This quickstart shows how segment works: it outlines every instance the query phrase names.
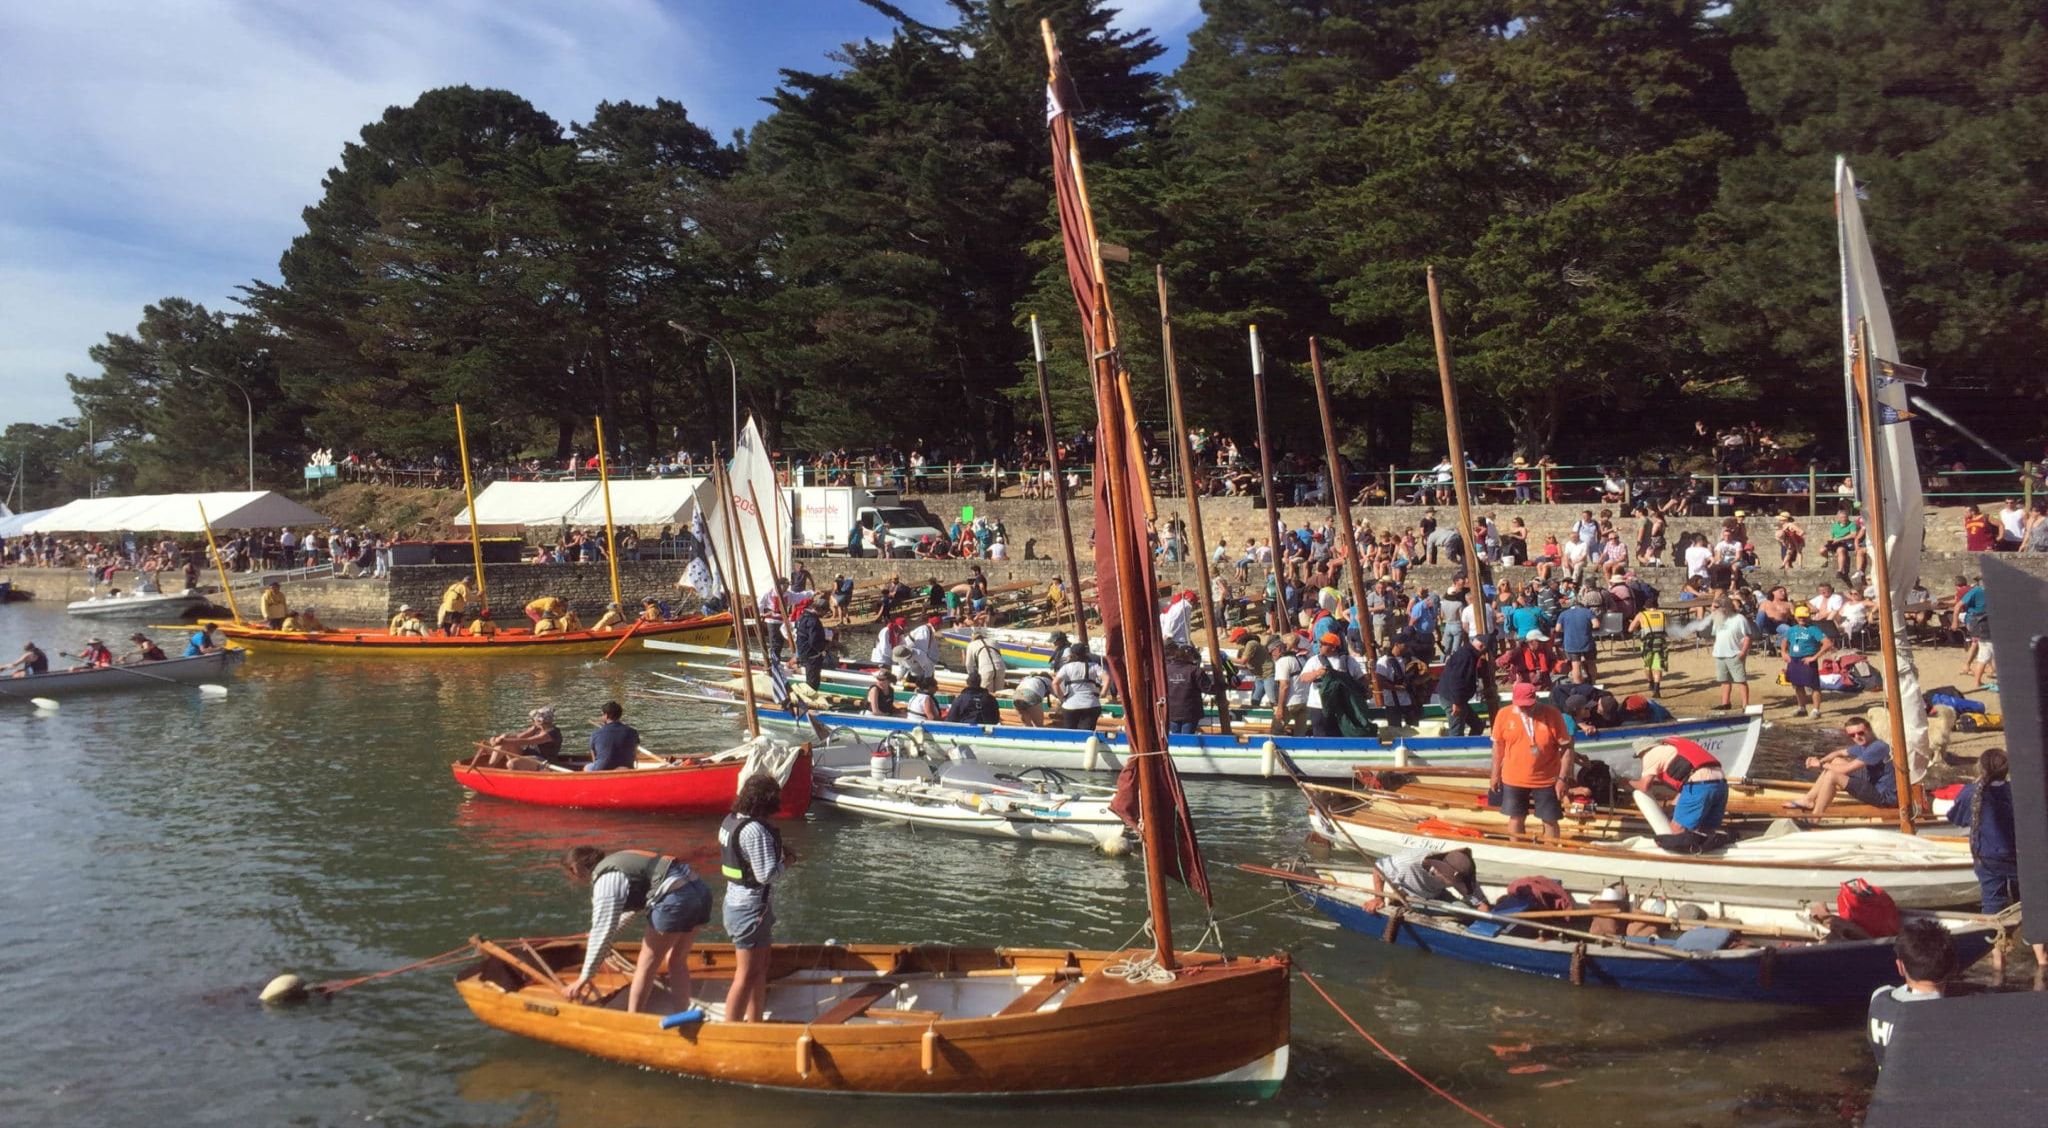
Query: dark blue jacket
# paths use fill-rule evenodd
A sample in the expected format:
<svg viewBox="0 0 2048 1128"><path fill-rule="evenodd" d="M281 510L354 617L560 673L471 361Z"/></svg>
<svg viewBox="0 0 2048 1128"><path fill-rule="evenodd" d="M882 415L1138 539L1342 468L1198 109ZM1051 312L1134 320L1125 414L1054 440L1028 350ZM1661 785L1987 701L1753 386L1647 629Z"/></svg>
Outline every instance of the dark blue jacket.
<svg viewBox="0 0 2048 1128"><path fill-rule="evenodd" d="M622 722L612 721L601 726L592 733L589 742L593 757L592 762L586 770L593 771L628 769L633 768L639 741L638 731Z"/></svg>
<svg viewBox="0 0 2048 1128"><path fill-rule="evenodd" d="M1991 784L1984 794L1981 825L1975 828L1972 837L1973 856L1979 869L1992 876L2017 876L2017 856L2012 795L2009 781L2000 780ZM1970 783L1958 796L1946 815L1950 822L1959 827L1971 828L1971 811L1979 783Z"/></svg>

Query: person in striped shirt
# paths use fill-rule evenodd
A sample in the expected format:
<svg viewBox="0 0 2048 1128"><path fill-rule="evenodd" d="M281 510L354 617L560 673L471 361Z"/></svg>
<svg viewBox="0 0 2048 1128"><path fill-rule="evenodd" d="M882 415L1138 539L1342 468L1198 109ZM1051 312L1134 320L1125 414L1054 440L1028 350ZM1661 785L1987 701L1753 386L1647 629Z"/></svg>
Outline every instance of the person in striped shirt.
<svg viewBox="0 0 2048 1128"><path fill-rule="evenodd" d="M697 930L710 919L710 889L684 861L650 851L629 849L608 854L594 846L574 846L564 857L564 866L573 881L591 885L592 914L585 959L578 979L560 990L571 1001L598 1002L590 982L608 954L625 916L644 910L648 923L628 993L627 1013L639 1013L650 995L654 976L666 960L669 966L670 1012L686 1009L692 993L687 959Z"/></svg>

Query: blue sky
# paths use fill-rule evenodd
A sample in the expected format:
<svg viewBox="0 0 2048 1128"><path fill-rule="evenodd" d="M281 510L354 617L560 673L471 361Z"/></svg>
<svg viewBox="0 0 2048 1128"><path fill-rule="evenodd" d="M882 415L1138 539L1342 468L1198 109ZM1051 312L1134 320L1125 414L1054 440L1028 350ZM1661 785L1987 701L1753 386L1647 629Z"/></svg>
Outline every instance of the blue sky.
<svg viewBox="0 0 2048 1128"><path fill-rule="evenodd" d="M855 0L63 0L0 4L0 252L0 427L19 421L50 422L73 413L63 375L91 371L87 349L109 332L132 332L144 305L166 296L183 296L220 309L248 278L269 278L342 146L389 105L411 103L424 89L459 84L510 88L563 122L587 120L599 101L675 98L720 138L759 119L779 68L827 70L826 52L847 41L887 34L887 20ZM1197 0L1125 0L1121 25L1150 28L1170 50L1160 67L1175 65L1200 14ZM949 9L935 0L897 0L914 17L943 22Z"/></svg>

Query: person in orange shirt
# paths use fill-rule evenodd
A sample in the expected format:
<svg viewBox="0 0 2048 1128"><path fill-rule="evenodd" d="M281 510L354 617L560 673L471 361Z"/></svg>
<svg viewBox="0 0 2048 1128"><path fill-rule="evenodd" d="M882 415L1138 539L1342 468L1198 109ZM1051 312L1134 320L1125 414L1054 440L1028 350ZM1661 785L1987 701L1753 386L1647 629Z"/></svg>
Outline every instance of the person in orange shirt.
<svg viewBox="0 0 2048 1128"><path fill-rule="evenodd" d="M1493 747L1491 785L1501 793L1500 806L1513 834L1522 835L1532 806L1547 838L1560 838L1563 800L1572 777L1575 755L1566 717L1554 706L1539 703L1536 688L1526 681L1513 686L1511 707L1496 711L1492 732Z"/></svg>

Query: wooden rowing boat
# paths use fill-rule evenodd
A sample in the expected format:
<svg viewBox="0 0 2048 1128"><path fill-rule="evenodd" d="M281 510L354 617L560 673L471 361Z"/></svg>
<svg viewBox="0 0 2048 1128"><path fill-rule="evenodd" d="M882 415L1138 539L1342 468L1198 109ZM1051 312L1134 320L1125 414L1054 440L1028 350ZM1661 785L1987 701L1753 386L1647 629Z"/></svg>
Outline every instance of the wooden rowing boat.
<svg viewBox="0 0 2048 1128"><path fill-rule="evenodd" d="M574 978L585 953L580 940L479 942L485 957L455 983L474 1015L495 1028L643 1068L739 1084L825 1093L986 1096L1041 1095L1195 1085L1244 1096L1269 1096L1285 1077L1289 1049L1288 958L1250 959L1188 953L1166 982L1127 979L1120 972L1146 953L931 946L774 945L763 1022L724 1022L723 1000L736 966L730 946L699 944L690 953L691 983L705 1020L665 1031L661 1015L622 1011L628 974L609 966L597 975L598 1003L567 1002L557 986ZM621 944L621 954L637 958L637 945Z"/></svg>
<svg viewBox="0 0 2048 1128"><path fill-rule="evenodd" d="M1619 879L1639 890L1682 899L1800 907L1813 900L1832 901L1841 882L1861 876L1886 889L1899 905L1923 908L1944 908L1975 903L1979 892L1966 842L1950 838L1911 837L1892 830L1871 827L1815 830L1774 829L1702 855L1667 852L1647 835L1600 840L1552 840L1502 833L1379 807L1370 795L1353 789L1304 782L1301 788L1310 801L1310 827L1319 838L1372 860L1413 850L1470 849L1482 880L1505 882L1532 873L1553 877L1570 888L1600 888Z"/></svg>
<svg viewBox="0 0 2048 1128"><path fill-rule="evenodd" d="M704 642L731 637L731 615L722 613L651 624L641 623L604 631L589 630L536 636L524 629L503 629L494 636L395 635L380 629L337 629L313 634L275 630L255 625L218 622L222 634L244 645L267 653L319 656L394 656L419 657L606 653L630 634L632 638L655 637L691 642Z"/></svg>
<svg viewBox="0 0 2048 1128"><path fill-rule="evenodd" d="M1489 799L1491 773L1489 769L1415 766L1403 769L1358 767L1353 782L1381 808L1491 829L1505 829L1506 819ZM1732 781L1725 819L1732 828L1790 818L1817 826L1896 826L1897 813L1841 795L1821 818L1784 809L1783 802L1804 795L1810 785L1797 781L1765 779ZM1566 810L1560 823L1567 836L1598 838L1648 833L1647 824L1633 803L1622 797L1619 805ZM1935 830L1950 827L1946 820L1924 815L1915 821ZM1620 783L1617 790L1625 797L1631 789Z"/></svg>
<svg viewBox="0 0 2048 1128"><path fill-rule="evenodd" d="M1307 903L1347 931L1384 943L1570 983L1718 1000L1830 1007L1862 1007L1875 989L1898 980L1893 938L1827 941L1820 927L1795 910L1717 902L1720 918L1695 923L1676 918L1676 906L1666 906L1664 914L1627 913L1590 905L1579 915L1544 914L1546 919L1513 926L1514 915L1479 914L1441 902L1386 903L1370 889L1370 874L1301 864L1293 886ZM1980 959L1994 944L2000 926L1983 916L1906 910L1905 917L1932 919L1950 933L1961 970ZM1601 916L1660 921L1656 938L1596 938L1584 930Z"/></svg>
<svg viewBox="0 0 2048 1128"><path fill-rule="evenodd" d="M730 810L741 781L763 765L747 745L719 756L667 759L652 756L632 769L597 772L548 767L526 770L479 766L474 755L450 766L456 783L489 797L545 806L682 814L722 814ZM807 811L811 798L812 757L806 746L786 751L787 765L776 774L782 777L782 802L778 815L798 819Z"/></svg>
<svg viewBox="0 0 2048 1128"><path fill-rule="evenodd" d="M194 686L228 680L247 655L241 649L227 649L189 657L175 657L160 661L75 670L54 670L50 673L0 679L0 698L64 697L82 694L144 690Z"/></svg>

